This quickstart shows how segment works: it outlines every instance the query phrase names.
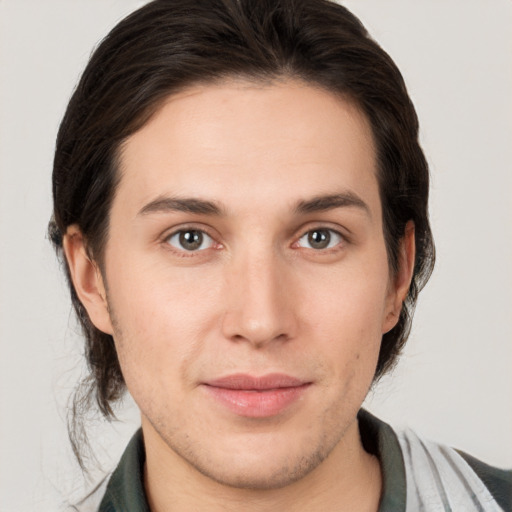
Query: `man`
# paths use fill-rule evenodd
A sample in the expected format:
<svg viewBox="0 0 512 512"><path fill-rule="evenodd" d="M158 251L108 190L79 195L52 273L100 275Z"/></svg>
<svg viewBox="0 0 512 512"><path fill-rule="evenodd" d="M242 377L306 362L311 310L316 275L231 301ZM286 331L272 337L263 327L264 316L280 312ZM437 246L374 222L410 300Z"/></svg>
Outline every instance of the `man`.
<svg viewBox="0 0 512 512"><path fill-rule="evenodd" d="M120 510L383 510L510 510L510 475L409 433L396 432L360 408L370 386L391 367L406 340L417 295L432 271L434 252L428 219L428 169L417 139L417 118L398 69L345 8L326 1L174 1L155 0L121 22L96 50L70 102L58 135L54 171L54 221L50 226L53 241L64 252L74 305L84 329L93 381L90 392L107 418L126 387L141 410L142 428L129 445L117 470L79 509Z"/></svg>

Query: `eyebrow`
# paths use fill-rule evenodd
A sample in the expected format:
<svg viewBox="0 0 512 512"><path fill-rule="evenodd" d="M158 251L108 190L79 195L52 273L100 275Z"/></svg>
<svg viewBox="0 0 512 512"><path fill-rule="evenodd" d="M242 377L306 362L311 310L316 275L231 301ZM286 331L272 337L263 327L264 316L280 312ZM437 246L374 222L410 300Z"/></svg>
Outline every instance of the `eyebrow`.
<svg viewBox="0 0 512 512"><path fill-rule="evenodd" d="M224 215L224 209L215 203L211 201L194 198L162 197L159 197L142 207L137 215L145 215L153 213L180 212L216 216L220 216Z"/></svg>
<svg viewBox="0 0 512 512"><path fill-rule="evenodd" d="M224 208L215 202L196 198L162 197L158 197L141 208L137 215L141 216L154 213L179 212L194 213L192 214L215 216L224 216L225 212ZM366 203L358 196L351 192L316 196L310 199L299 201L294 208L295 214L305 214L326 211L338 208L347 207L354 207L362 210L370 216L370 210Z"/></svg>
<svg viewBox="0 0 512 512"><path fill-rule="evenodd" d="M315 196L311 199L298 202L295 208L296 213L303 214L319 212L345 207L353 207L361 210L371 217L371 213L368 206L359 196L352 192L345 192L336 194Z"/></svg>

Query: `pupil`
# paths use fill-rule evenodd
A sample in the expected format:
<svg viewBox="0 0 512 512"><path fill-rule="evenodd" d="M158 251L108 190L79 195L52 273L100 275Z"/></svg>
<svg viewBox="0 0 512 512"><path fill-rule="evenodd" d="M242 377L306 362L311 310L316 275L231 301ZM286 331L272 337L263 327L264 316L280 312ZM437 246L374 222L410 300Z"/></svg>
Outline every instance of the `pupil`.
<svg viewBox="0 0 512 512"><path fill-rule="evenodd" d="M312 248L322 249L325 248L329 245L330 241L330 233L326 230L316 230L309 233L308 237L308 241Z"/></svg>
<svg viewBox="0 0 512 512"><path fill-rule="evenodd" d="M203 235L200 231L196 231L190 230L192 231L185 231L180 234L180 243L182 247L188 250L193 250L197 249L201 246L203 239Z"/></svg>

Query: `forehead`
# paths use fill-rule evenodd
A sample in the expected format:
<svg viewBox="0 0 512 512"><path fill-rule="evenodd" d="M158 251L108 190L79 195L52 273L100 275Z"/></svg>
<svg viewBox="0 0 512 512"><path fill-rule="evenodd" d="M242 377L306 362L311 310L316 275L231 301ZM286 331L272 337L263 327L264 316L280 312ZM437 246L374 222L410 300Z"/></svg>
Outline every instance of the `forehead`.
<svg viewBox="0 0 512 512"><path fill-rule="evenodd" d="M156 196L174 195L196 196L242 207L253 205L249 199L258 198L258 209L279 199L281 204L290 204L309 196L345 191L374 196L377 190L375 166L375 153L370 126L365 117L352 102L319 88L292 81L262 85L244 81L234 81L219 84L194 86L168 98L145 126L126 140L120 154L121 177L118 194L122 196L126 208L132 206L131 214ZM379 201L378 197L368 198Z"/></svg>

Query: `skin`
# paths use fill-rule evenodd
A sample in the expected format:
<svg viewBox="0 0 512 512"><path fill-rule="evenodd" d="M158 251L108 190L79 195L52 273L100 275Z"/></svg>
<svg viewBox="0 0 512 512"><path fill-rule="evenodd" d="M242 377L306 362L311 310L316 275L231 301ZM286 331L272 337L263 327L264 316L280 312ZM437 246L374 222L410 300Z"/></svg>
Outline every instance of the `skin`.
<svg viewBox="0 0 512 512"><path fill-rule="evenodd" d="M113 335L127 387L140 408L146 452L145 484L151 510L239 510L242 502L245 510L377 510L381 489L379 462L362 448L356 416L373 380L382 335L395 325L410 282L414 258L414 229L409 223L401 245L400 270L391 276L383 237L381 205L376 176L375 152L370 126L354 104L317 88L289 80L266 85L234 80L214 85L197 86L170 97L149 122L122 145L121 180L113 202L103 270L87 256L86 243L76 225L69 228L64 245L76 290L95 326ZM204 382L238 372L260 377L277 371L310 383L300 399L271 417L249 418L233 413L205 392ZM212 202L220 213L180 211L169 200L190 198ZM199 250L188 250L180 244L180 234L192 229L204 233ZM331 238L326 249L310 243L314 231ZM335 204L312 207L312 200L337 194Z"/></svg>

